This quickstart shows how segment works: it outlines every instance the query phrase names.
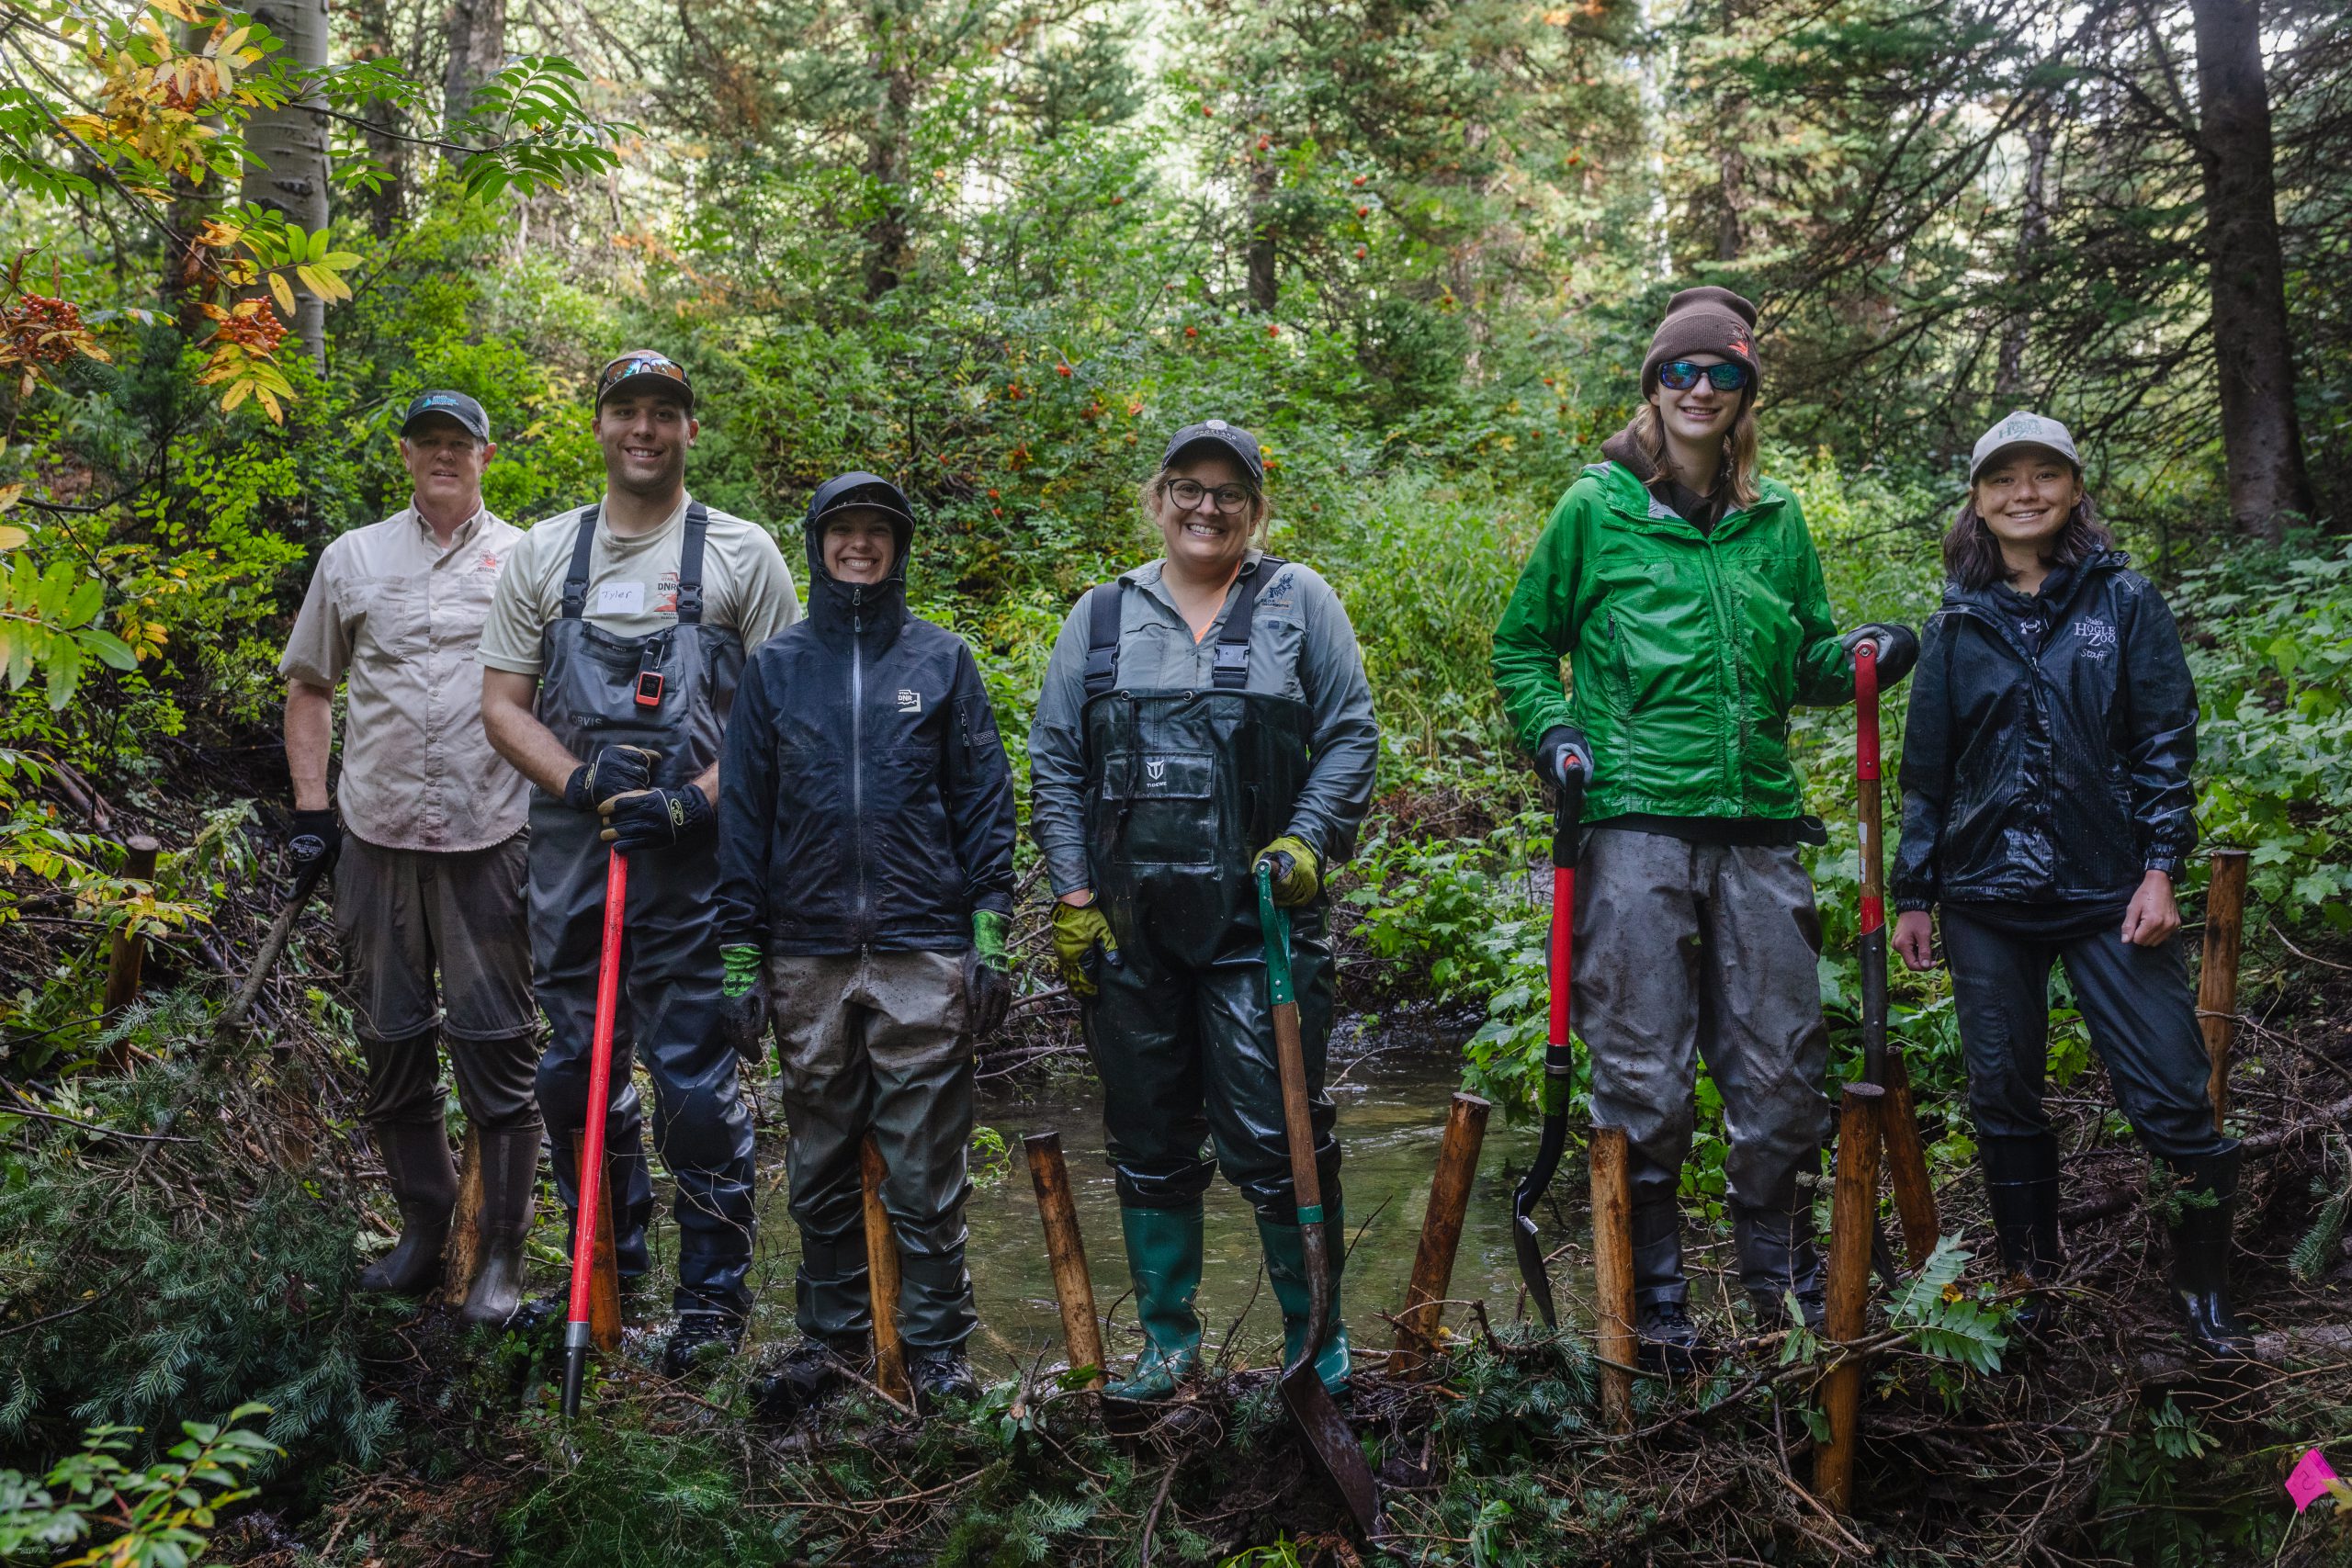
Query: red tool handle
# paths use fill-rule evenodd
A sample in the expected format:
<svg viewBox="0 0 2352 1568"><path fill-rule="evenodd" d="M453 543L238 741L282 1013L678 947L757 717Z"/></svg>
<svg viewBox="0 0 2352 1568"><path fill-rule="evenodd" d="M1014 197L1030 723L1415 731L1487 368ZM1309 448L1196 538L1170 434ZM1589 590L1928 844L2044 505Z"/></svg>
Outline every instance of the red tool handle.
<svg viewBox="0 0 2352 1568"><path fill-rule="evenodd" d="M617 849L609 852L602 953L593 1037L586 1118L580 1145L581 1167L578 1177L578 1219L575 1227L568 1322L585 1327L590 1319L592 1278L605 1165L605 1146L627 888L627 859Z"/></svg>
<svg viewBox="0 0 2352 1568"><path fill-rule="evenodd" d="M1865 638L1855 647L1855 693L1858 714L1858 775L1861 795L1860 829L1861 837L1862 881L1859 930L1866 935L1883 927L1882 819L1879 802L1882 760L1877 651L1873 642Z"/></svg>
<svg viewBox="0 0 2352 1568"><path fill-rule="evenodd" d="M1548 1045L1555 1049L1567 1046L1571 1037L1571 992L1575 876L1574 866L1554 866L1553 919L1553 939L1550 951L1550 998Z"/></svg>

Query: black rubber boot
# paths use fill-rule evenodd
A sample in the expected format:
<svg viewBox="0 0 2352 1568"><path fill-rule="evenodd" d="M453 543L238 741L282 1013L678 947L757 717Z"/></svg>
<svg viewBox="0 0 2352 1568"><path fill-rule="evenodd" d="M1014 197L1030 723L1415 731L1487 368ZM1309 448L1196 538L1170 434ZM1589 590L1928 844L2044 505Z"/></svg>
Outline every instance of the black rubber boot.
<svg viewBox="0 0 2352 1568"><path fill-rule="evenodd" d="M939 1411L944 1401L967 1404L978 1398L982 1389L960 1347L931 1352L910 1355L910 1375L917 1412L927 1415Z"/></svg>
<svg viewBox="0 0 2352 1568"><path fill-rule="evenodd" d="M525 1277L524 1249L534 1218L542 1128L535 1122L517 1127L485 1133L481 1137L482 1195L478 1224L481 1247L476 1272L459 1317L464 1325L495 1326L506 1324L521 1304Z"/></svg>
<svg viewBox="0 0 2352 1568"><path fill-rule="evenodd" d="M384 1122L370 1127L401 1217L401 1232L394 1247L362 1272L356 1284L359 1291L409 1296L421 1296L439 1283L443 1274L442 1258L458 1194L457 1178L444 1126L437 1116L430 1122Z"/></svg>
<svg viewBox="0 0 2352 1568"><path fill-rule="evenodd" d="M682 1311L665 1346L662 1365L663 1376L680 1379L733 1355L741 1347L746 1320L739 1314L707 1308L695 1308Z"/></svg>
<svg viewBox="0 0 2352 1568"><path fill-rule="evenodd" d="M1733 1206L1735 1242L1743 1280L1761 1332L1771 1332L1790 1327L1787 1299L1794 1295L1804 1327L1816 1333L1822 1330L1826 1317L1823 1260L1814 1241L1812 1209L1792 1198L1786 1209Z"/></svg>
<svg viewBox="0 0 2352 1568"><path fill-rule="evenodd" d="M2234 1146L2224 1155L2173 1163L2184 1185L2178 1196L2181 1215L2172 1229L2174 1289L2183 1306L2191 1346L2208 1357L2228 1359L2251 1359L2253 1348L2249 1331L2234 1318L2228 1298L2227 1270L2240 1154Z"/></svg>
<svg viewBox="0 0 2352 1568"><path fill-rule="evenodd" d="M1637 1201L1629 1213L1629 1237L1637 1306L1635 1329L1638 1360L1650 1370L1677 1374L1694 1372L1713 1361L1714 1351L1700 1333L1687 1312L1679 1236L1679 1205L1669 1190L1661 1201Z"/></svg>
<svg viewBox="0 0 2352 1568"><path fill-rule="evenodd" d="M870 1359L865 1343L835 1345L816 1337L807 1337L795 1344L776 1364L755 1382L753 1404L763 1418L783 1423L828 1403L852 1385L851 1371L862 1376L870 1374Z"/></svg>
<svg viewBox="0 0 2352 1568"><path fill-rule="evenodd" d="M2055 1309L2039 1288L2057 1280L2064 1265L2058 1226L2059 1160L2054 1134L2024 1137L1984 1137L1979 1145L1998 1258L2009 1280L2037 1288L2022 1299L2013 1321L2029 1337L2048 1325Z"/></svg>

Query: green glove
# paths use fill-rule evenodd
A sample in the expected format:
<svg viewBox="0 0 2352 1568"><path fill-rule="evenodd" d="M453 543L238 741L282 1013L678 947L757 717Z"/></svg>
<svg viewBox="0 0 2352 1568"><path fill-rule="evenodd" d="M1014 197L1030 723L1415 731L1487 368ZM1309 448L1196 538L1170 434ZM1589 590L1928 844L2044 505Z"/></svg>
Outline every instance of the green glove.
<svg viewBox="0 0 2352 1568"><path fill-rule="evenodd" d="M1099 989L1084 966L1088 955L1099 948L1107 960L1116 962L1117 946L1109 923L1097 902L1082 906L1057 901L1054 911L1052 935L1057 970L1073 995L1082 998L1092 998Z"/></svg>
<svg viewBox="0 0 2352 1568"><path fill-rule="evenodd" d="M731 1000L749 994L761 981L762 952L758 945L744 943L725 946L722 950L724 967L722 996Z"/></svg>
<svg viewBox="0 0 2352 1568"><path fill-rule="evenodd" d="M1012 998L1012 970L1008 948L1009 919L1004 913L976 909L972 919L974 944L967 957L966 985L974 1037L990 1036L1003 1026Z"/></svg>
<svg viewBox="0 0 2352 1568"><path fill-rule="evenodd" d="M1314 850L1299 838L1286 835L1272 841L1258 855L1255 864L1268 865L1272 871L1274 902L1278 907L1292 908L1309 903L1319 892L1319 863Z"/></svg>
<svg viewBox="0 0 2352 1568"><path fill-rule="evenodd" d="M1001 972L1010 972L1012 964L1009 950L1010 919L1005 913L982 909L974 911L972 918L974 946L982 963Z"/></svg>

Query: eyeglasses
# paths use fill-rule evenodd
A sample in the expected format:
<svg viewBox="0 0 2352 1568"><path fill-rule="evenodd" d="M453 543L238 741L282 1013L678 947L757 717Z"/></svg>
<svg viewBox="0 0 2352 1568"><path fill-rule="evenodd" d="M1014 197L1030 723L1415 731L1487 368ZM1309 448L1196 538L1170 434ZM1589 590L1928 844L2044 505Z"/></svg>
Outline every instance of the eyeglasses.
<svg viewBox="0 0 2352 1568"><path fill-rule="evenodd" d="M1181 479L1169 483L1166 492L1180 509L1188 511L1197 509L1204 496L1214 496L1216 510L1223 514L1238 514L1248 507L1251 499L1250 491L1238 485L1218 486L1213 491L1192 479Z"/></svg>
<svg viewBox="0 0 2352 1568"><path fill-rule="evenodd" d="M1684 390L1694 388L1702 374L1716 390L1729 392L1739 390L1748 384L1751 375L1746 365L1732 360L1704 367L1689 360L1676 360L1661 365L1657 374L1659 382L1671 390Z"/></svg>

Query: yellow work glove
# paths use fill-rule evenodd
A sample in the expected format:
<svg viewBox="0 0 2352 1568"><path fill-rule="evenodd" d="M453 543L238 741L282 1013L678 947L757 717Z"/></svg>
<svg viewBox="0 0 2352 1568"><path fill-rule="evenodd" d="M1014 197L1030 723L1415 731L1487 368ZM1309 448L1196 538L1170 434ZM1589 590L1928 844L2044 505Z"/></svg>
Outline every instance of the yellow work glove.
<svg viewBox="0 0 2352 1568"><path fill-rule="evenodd" d="M1272 841L1256 858L1255 865L1267 865L1271 868L1274 903L1279 907L1293 908L1311 902L1319 889L1319 864L1314 850L1299 838L1286 835Z"/></svg>
<svg viewBox="0 0 2352 1568"><path fill-rule="evenodd" d="M1057 902L1052 923L1052 937L1057 970L1074 996L1090 999L1097 994L1097 986L1084 965L1089 953L1099 948L1107 959L1115 959L1117 946L1109 923L1097 902L1082 905Z"/></svg>

